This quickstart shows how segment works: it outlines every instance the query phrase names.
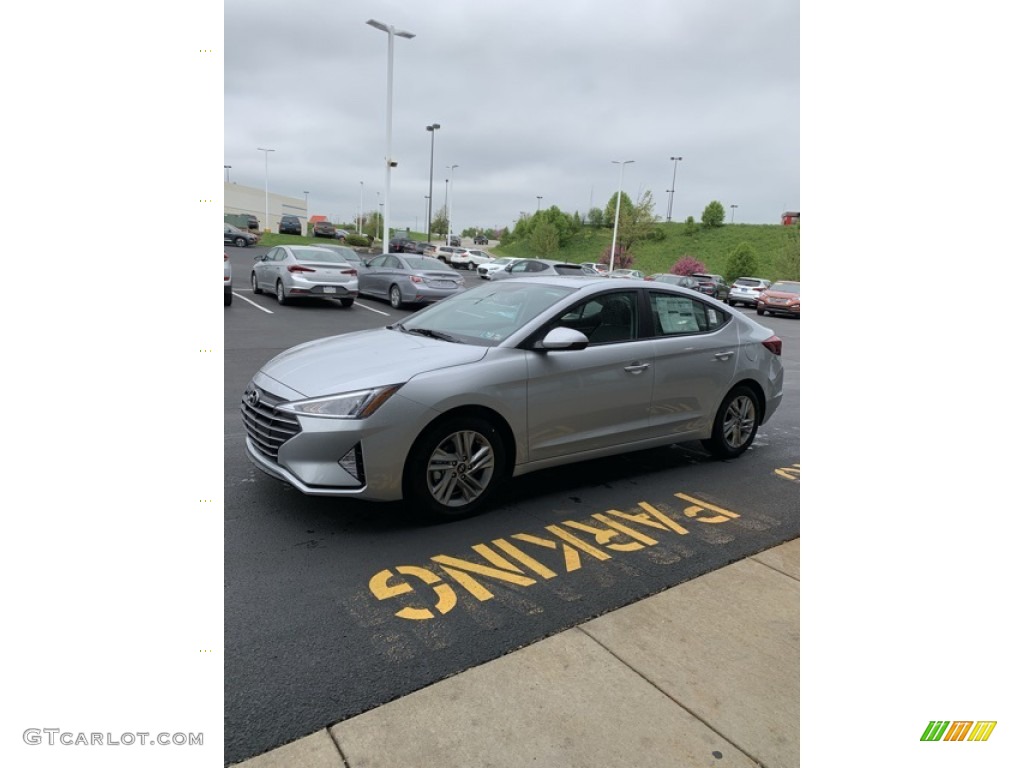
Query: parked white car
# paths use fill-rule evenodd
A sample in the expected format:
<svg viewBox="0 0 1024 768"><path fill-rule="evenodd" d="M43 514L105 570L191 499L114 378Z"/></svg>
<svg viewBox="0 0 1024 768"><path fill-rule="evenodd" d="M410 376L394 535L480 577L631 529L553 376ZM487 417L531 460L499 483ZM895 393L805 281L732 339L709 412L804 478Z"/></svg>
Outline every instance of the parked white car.
<svg viewBox="0 0 1024 768"><path fill-rule="evenodd" d="M520 259L512 257L500 257L486 264L480 265L477 269L478 275L483 279L490 280L493 273L503 269L510 264L520 260Z"/></svg>
<svg viewBox="0 0 1024 768"><path fill-rule="evenodd" d="M479 265L492 263L495 259L484 252L479 250L469 249L458 249L452 254L450 265L456 268L463 268L476 271Z"/></svg>

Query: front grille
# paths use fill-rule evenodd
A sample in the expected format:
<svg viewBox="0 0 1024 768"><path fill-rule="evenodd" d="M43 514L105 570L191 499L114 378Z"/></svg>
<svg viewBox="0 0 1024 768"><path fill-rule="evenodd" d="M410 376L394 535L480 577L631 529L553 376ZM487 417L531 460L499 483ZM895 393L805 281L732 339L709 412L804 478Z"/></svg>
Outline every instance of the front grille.
<svg viewBox="0 0 1024 768"><path fill-rule="evenodd" d="M285 400L276 396L250 383L243 396L242 405L242 415L246 432L256 448L265 456L276 462L279 448L284 442L300 432L301 427L296 417L292 414L281 411L276 406ZM254 406L251 402L254 394L259 395Z"/></svg>

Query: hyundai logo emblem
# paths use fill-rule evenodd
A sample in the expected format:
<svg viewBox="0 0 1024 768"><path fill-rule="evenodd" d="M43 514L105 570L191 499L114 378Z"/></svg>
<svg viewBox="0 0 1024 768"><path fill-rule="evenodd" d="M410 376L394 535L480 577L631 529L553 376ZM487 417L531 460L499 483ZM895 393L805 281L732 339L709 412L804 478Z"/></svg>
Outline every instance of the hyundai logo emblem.
<svg viewBox="0 0 1024 768"><path fill-rule="evenodd" d="M260 394L258 389L255 388L245 391L244 400L249 406L254 408L257 407L260 401Z"/></svg>

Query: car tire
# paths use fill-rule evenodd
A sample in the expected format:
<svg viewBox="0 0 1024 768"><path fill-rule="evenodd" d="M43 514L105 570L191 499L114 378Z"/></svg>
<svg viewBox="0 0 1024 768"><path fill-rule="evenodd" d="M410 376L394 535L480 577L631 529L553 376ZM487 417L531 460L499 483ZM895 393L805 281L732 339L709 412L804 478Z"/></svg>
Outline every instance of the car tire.
<svg viewBox="0 0 1024 768"><path fill-rule="evenodd" d="M469 271L474 271L477 269L477 265L473 262L471 261L466 265L466 269L471 270Z"/></svg>
<svg viewBox="0 0 1024 768"><path fill-rule="evenodd" d="M401 289L396 285L392 285L389 290L389 302L393 309L400 309L403 303L402 298Z"/></svg>
<svg viewBox="0 0 1024 768"><path fill-rule="evenodd" d="M500 433L490 421L478 416L459 416L439 421L427 429L416 441L408 456L403 479L404 496L434 519L452 520L471 516L480 511L506 475L506 449Z"/></svg>
<svg viewBox="0 0 1024 768"><path fill-rule="evenodd" d="M735 458L744 452L755 439L761 419L760 402L754 391L747 386L741 385L731 390L721 403L715 418L711 438L702 441L703 446L714 456L721 459Z"/></svg>
<svg viewBox="0 0 1024 768"><path fill-rule="evenodd" d="M278 280L275 287L275 293L278 304L283 306L289 303L289 300L285 294L282 281Z"/></svg>
<svg viewBox="0 0 1024 768"><path fill-rule="evenodd" d="M765 311L762 307L757 307L756 310L756 314L760 316L764 315Z"/></svg>
<svg viewBox="0 0 1024 768"><path fill-rule="evenodd" d="M233 298L233 294L229 291L225 292L224 301L224 306L231 306Z"/></svg>
<svg viewBox="0 0 1024 768"><path fill-rule="evenodd" d="M247 247L248 243L247 239L241 237L237 237L234 242L237 247Z"/></svg>
<svg viewBox="0 0 1024 768"><path fill-rule="evenodd" d="M340 300L340 306L343 308L349 308L353 306L354 302L354 298L344 298Z"/></svg>
<svg viewBox="0 0 1024 768"><path fill-rule="evenodd" d="M259 287L257 277L255 272L252 272L251 275L251 280L250 280L253 292L253 293L258 295L263 293L263 290Z"/></svg>

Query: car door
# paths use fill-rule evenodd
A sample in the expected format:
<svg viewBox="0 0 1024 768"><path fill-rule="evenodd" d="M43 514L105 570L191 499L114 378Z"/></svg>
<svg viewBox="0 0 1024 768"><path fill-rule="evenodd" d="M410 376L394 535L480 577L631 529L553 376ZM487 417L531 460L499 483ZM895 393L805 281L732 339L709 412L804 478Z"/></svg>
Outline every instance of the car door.
<svg viewBox="0 0 1024 768"><path fill-rule="evenodd" d="M535 340L556 326L573 328L587 335L591 342L586 349L540 352L528 356L528 433L529 461L536 461L603 449L644 439L650 433L649 414L653 382L654 340L639 337L639 292L618 290L600 294L582 301L541 330Z"/></svg>
<svg viewBox="0 0 1024 768"><path fill-rule="evenodd" d="M386 297L396 266L400 264L398 258L391 254L382 254L369 261L364 272L360 277L360 293L365 292L373 296Z"/></svg>
<svg viewBox="0 0 1024 768"><path fill-rule="evenodd" d="M262 290L270 290L267 286L267 265L269 260L277 249L275 248L262 255L254 257L253 272L256 276L257 286Z"/></svg>
<svg viewBox="0 0 1024 768"><path fill-rule="evenodd" d="M648 300L654 328L653 354L655 359L651 405L651 427L653 436L678 434L681 441L708 434L720 403L731 386L737 368L739 344L738 326L725 311L705 301L672 293L650 290Z"/></svg>

